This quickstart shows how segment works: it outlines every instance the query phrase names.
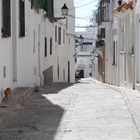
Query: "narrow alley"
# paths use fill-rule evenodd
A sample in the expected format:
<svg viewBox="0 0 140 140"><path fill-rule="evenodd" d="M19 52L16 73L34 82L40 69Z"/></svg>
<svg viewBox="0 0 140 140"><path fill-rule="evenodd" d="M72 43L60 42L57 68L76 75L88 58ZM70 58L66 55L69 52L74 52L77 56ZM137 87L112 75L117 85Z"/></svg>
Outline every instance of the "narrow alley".
<svg viewBox="0 0 140 140"><path fill-rule="evenodd" d="M140 138L138 124L137 126L136 121L122 93L104 84L98 82L91 79L82 79L79 83L73 84L60 83L41 88L40 92L36 92L30 96L29 100L22 106L20 110L11 115L9 113L9 120L4 120L0 127L0 140L139 140ZM140 100L140 95L136 93L137 98L135 99Z"/></svg>

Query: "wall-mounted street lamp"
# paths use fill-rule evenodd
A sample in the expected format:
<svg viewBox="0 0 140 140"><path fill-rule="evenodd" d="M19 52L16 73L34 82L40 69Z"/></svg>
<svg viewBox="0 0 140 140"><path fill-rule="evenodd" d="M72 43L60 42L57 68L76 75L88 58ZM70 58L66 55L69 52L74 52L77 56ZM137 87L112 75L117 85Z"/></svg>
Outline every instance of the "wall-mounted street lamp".
<svg viewBox="0 0 140 140"><path fill-rule="evenodd" d="M63 17L54 17L54 18L56 22L61 19L65 19L68 14L68 8L65 3L64 4L61 9L61 10Z"/></svg>
<svg viewBox="0 0 140 140"><path fill-rule="evenodd" d="M79 41L81 45L84 41L84 38L81 34L79 38L81 40Z"/></svg>
<svg viewBox="0 0 140 140"><path fill-rule="evenodd" d="M79 38L80 40L79 41L81 46L81 50L83 50L83 46L84 38L81 34Z"/></svg>

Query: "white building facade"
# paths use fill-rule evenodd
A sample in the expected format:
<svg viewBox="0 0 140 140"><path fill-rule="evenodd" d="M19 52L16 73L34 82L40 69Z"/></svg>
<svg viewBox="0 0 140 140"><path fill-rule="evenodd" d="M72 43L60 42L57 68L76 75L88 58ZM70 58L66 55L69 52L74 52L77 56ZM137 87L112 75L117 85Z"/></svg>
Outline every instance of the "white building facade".
<svg viewBox="0 0 140 140"><path fill-rule="evenodd" d="M45 5L39 7L39 3L36 3L36 0L28 0L24 1L20 0L2 0L0 3L0 25L1 29L0 36L0 86L1 99L3 95L3 90L8 87L13 89L17 87L33 87L37 85L47 84L57 82L75 82L75 70L74 68L75 64L73 55L74 55L75 40L74 35L74 29L75 19L73 18L75 14L74 4L73 1L67 1L66 4L70 9L74 9L69 11L69 15L73 16L68 16L64 19L58 20L54 16L62 17L61 12L61 8L64 4L65 1L59 0L43 0L49 5ZM44 10L47 6L48 9Z"/></svg>
<svg viewBox="0 0 140 140"><path fill-rule="evenodd" d="M135 36L134 38L135 32L135 11L134 2L129 0L127 1L118 1L118 5L116 7L113 12L115 17L117 18L117 59L117 83L118 85L127 87L133 89L135 88L135 49Z"/></svg>
<svg viewBox="0 0 140 140"><path fill-rule="evenodd" d="M100 0L101 5L102 3L101 10L99 13L101 22L99 27L101 28L105 27L105 34L106 36L104 40L105 40L105 55L104 59L105 65L105 81L106 83L120 86L124 86L133 89L137 86L139 86L139 34L139 7L139 3L138 1L128 0ZM109 8L109 19L107 24L104 24L103 20L102 19L107 16L105 16L106 11L105 9L104 7L107 2L108 4ZM105 12L102 13L101 11L105 11ZM107 26L102 26L105 25Z"/></svg>
<svg viewBox="0 0 140 140"><path fill-rule="evenodd" d="M134 31L135 31L134 37L135 39L134 38L135 42L135 88L139 90L140 90L140 7L139 9L140 5L140 1L136 0L138 1L135 1L135 27Z"/></svg>
<svg viewBox="0 0 140 140"><path fill-rule="evenodd" d="M79 45L76 49L76 53L77 57L76 66L75 66L77 73L78 71L79 77L80 78L86 78L94 76L94 69L92 63L92 54L91 56L93 48L92 42L91 44L85 44Z"/></svg>

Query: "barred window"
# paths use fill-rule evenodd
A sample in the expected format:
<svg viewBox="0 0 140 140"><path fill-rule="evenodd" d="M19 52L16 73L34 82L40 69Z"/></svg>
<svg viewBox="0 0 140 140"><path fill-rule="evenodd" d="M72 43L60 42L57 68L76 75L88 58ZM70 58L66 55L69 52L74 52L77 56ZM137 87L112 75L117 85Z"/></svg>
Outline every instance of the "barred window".
<svg viewBox="0 0 140 140"><path fill-rule="evenodd" d="M2 11L3 15L2 26L2 37L10 37L11 35L11 5L10 0L3 0L2 3Z"/></svg>
<svg viewBox="0 0 140 140"><path fill-rule="evenodd" d="M20 37L24 37L25 35L25 1L23 0L19 0L19 35Z"/></svg>

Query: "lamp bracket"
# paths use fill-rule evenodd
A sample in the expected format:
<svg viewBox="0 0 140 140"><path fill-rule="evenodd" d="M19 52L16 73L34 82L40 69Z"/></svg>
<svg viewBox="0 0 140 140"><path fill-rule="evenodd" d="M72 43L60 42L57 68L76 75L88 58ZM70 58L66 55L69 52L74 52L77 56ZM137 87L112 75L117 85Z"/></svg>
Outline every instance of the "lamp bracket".
<svg viewBox="0 0 140 140"><path fill-rule="evenodd" d="M58 20L62 20L66 18L67 17L54 17L54 21L57 22Z"/></svg>

